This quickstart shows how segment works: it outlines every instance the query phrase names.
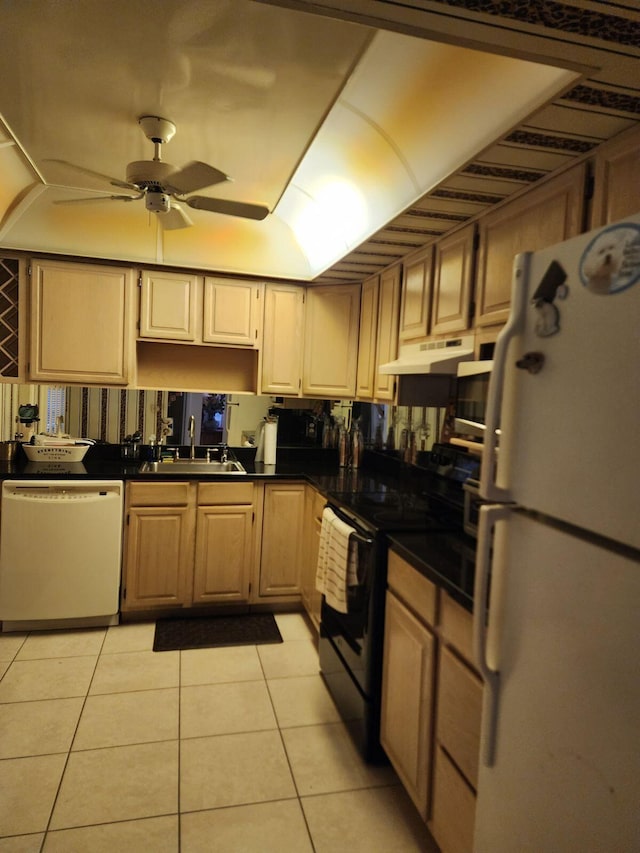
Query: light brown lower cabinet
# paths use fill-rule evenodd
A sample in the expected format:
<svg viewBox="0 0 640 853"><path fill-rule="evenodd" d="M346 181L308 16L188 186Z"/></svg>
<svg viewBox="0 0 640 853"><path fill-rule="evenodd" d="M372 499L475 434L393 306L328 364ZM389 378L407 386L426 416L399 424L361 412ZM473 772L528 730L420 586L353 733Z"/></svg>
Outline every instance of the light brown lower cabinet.
<svg viewBox="0 0 640 853"><path fill-rule="evenodd" d="M254 484L250 482L239 483L153 482L129 482L126 492L126 518L122 599L122 611L172 607L186 607L200 603L248 601L254 543Z"/></svg>
<svg viewBox="0 0 640 853"><path fill-rule="evenodd" d="M473 630L472 614L443 592L441 599L439 632L440 638L435 735L435 756L433 782L433 800L429 827L443 853L472 853L480 745L483 686L480 676L473 668L472 638Z"/></svg>
<svg viewBox="0 0 640 853"><path fill-rule="evenodd" d="M198 493L193 591L193 602L223 602L246 601L249 596L253 549L254 487L252 482L240 483L200 483Z"/></svg>
<svg viewBox="0 0 640 853"><path fill-rule="evenodd" d="M301 482L293 483L269 483L264 486L264 500L262 530L262 544L260 564L259 591L260 597L264 597L300 595L301 573L303 546L305 499L305 484Z"/></svg>
<svg viewBox="0 0 640 853"><path fill-rule="evenodd" d="M389 553L383 660L381 742L401 781L443 853L472 853L478 768L483 684L472 663L472 614L437 587L392 549Z"/></svg>
<svg viewBox="0 0 640 853"><path fill-rule="evenodd" d="M475 817L475 793L462 776L440 746L436 746L435 753L432 814L428 826L440 848L441 853L470 853L473 849L473 840Z"/></svg>
<svg viewBox="0 0 640 853"><path fill-rule="evenodd" d="M435 653L436 642L433 633L409 611L399 598L387 590L386 601L381 732L381 742L393 766L423 819L427 819L430 788L431 726L433 700Z"/></svg>
<svg viewBox="0 0 640 853"><path fill-rule="evenodd" d="M388 586L386 598L382 688L381 731L381 742L393 766L423 819L427 820L430 797L430 786L436 640L433 631L437 609L437 591L435 586L414 569L392 550L388 559Z"/></svg>
<svg viewBox="0 0 640 853"><path fill-rule="evenodd" d="M159 483L133 482L126 486L126 523L124 541L124 567L122 591L122 610L128 610L185 605L191 602L195 521L196 485L185 482Z"/></svg>

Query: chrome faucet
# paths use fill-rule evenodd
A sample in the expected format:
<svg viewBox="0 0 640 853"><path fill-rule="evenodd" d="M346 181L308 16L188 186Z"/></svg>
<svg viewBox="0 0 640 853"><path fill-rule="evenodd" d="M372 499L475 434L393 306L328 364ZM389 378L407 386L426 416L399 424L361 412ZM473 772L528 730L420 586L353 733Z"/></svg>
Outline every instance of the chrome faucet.
<svg viewBox="0 0 640 853"><path fill-rule="evenodd" d="M190 458L191 460L195 459L195 418L192 414L189 419L189 424L188 428L190 439Z"/></svg>
<svg viewBox="0 0 640 853"><path fill-rule="evenodd" d="M221 457L221 462L223 463L227 463L228 459L228 451L227 446L226 444L222 446Z"/></svg>

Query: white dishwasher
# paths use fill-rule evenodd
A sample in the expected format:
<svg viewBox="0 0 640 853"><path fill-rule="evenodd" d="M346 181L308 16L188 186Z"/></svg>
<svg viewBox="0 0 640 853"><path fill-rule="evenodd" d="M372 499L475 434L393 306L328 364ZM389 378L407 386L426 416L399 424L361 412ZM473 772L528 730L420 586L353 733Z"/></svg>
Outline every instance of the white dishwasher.
<svg viewBox="0 0 640 853"><path fill-rule="evenodd" d="M3 631L118 624L123 506L123 482L88 480L5 480L2 487L0 535L0 617Z"/></svg>

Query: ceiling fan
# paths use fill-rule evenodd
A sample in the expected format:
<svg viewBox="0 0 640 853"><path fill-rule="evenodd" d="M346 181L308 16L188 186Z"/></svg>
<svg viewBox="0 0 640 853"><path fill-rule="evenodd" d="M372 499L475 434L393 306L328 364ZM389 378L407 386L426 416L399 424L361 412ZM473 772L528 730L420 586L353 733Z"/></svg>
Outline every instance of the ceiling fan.
<svg viewBox="0 0 640 853"><path fill-rule="evenodd" d="M75 199L57 200L55 204L71 204L110 200L129 202L144 199L146 209L157 214L162 227L170 230L188 227L193 223L182 207L182 203L195 209L256 220L263 220L271 211L264 205L188 194L230 180L225 173L203 162L194 161L179 169L161 159L161 145L169 142L176 132L176 125L168 119L155 116L140 116L138 122L146 136L155 146L153 160L134 161L127 164L125 181L61 160L51 159L47 161L64 165L82 173L108 181L112 185L136 194L117 194Z"/></svg>

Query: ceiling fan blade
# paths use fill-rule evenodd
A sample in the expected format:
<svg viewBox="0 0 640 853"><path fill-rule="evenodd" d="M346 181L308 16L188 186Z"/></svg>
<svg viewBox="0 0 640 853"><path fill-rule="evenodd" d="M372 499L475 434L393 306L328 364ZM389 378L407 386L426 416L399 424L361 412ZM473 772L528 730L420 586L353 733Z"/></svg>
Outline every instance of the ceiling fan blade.
<svg viewBox="0 0 640 853"><path fill-rule="evenodd" d="M50 159L44 159L43 162L53 163L67 167L86 175L106 181L114 186L135 190L137 190L136 186L96 171L85 168L64 160L48 158Z"/></svg>
<svg viewBox="0 0 640 853"><path fill-rule="evenodd" d="M54 200L54 204L64 205L73 204L103 201L110 201L114 200L125 201L133 201L142 198L144 194L141 194L136 196L120 195L112 195L92 196L84 198Z"/></svg>
<svg viewBox="0 0 640 853"><path fill-rule="evenodd" d="M269 208L263 205L212 198L204 196L192 196L184 201L191 207L195 209L206 210L211 212L234 216L256 220L263 220L270 213Z"/></svg>
<svg viewBox="0 0 640 853"><path fill-rule="evenodd" d="M158 218L164 230L175 230L185 228L193 225L192 221L183 208L172 202L170 210L166 213L158 214Z"/></svg>
<svg viewBox="0 0 640 853"><path fill-rule="evenodd" d="M164 184L167 191L182 195L230 180L229 176L217 169L203 162L193 161L177 171L169 175Z"/></svg>

